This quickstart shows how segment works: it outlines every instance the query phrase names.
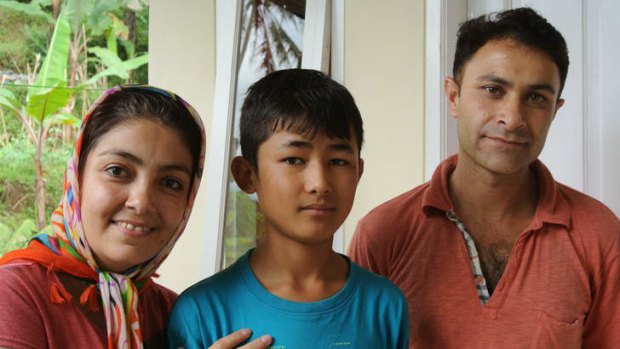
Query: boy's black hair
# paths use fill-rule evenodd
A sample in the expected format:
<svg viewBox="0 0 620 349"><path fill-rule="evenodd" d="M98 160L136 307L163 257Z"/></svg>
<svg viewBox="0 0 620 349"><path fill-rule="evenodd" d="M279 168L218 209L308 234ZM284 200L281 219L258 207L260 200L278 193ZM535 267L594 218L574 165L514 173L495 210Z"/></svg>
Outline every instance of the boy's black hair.
<svg viewBox="0 0 620 349"><path fill-rule="evenodd" d="M558 99L563 89L567 75L569 63L568 50L565 40L559 31L549 23L546 19L530 8L524 7L481 16L462 23L459 29L453 68L453 76L457 82L461 81L464 66L479 49L489 41L493 40L510 39L547 55L555 62L560 74L560 89L558 93Z"/></svg>
<svg viewBox="0 0 620 349"><path fill-rule="evenodd" d="M325 74L319 71L304 69L289 69L276 71L266 76L255 83L248 89L247 95L242 107L240 125L240 143L243 157L247 159L254 168L258 169L258 162L257 155L259 146L273 133L280 130L289 130L311 138L315 137L317 133L324 132L329 137L350 140L352 132L360 152L363 144L363 124L361 116L352 96L345 87L333 80Z"/></svg>

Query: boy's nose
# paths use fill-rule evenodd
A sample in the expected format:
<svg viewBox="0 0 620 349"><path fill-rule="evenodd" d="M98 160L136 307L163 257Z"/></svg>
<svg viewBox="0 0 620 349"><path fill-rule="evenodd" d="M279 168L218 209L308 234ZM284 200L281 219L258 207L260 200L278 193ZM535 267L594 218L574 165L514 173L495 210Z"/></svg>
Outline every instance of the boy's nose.
<svg viewBox="0 0 620 349"><path fill-rule="evenodd" d="M308 192L319 196L326 195L331 192L331 187L327 172L324 166L320 165L315 165L313 166L309 166L307 175L306 180L306 187Z"/></svg>

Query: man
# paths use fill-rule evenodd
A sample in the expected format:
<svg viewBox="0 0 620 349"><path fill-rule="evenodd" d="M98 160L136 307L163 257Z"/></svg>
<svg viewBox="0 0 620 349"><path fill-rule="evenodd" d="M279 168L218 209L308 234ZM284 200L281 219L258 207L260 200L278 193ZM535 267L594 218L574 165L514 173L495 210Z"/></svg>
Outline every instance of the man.
<svg viewBox="0 0 620 349"><path fill-rule="evenodd" d="M568 70L568 52L562 35L542 17L528 7L475 18L463 24L459 30L452 78L445 80L445 92L451 113L458 123L459 153L440 164L430 181L379 206L360 221L349 250L355 262L387 277L401 288L408 300L410 314L411 348L620 348L620 220L600 202L555 181L547 169L537 158L542 151L551 122L564 101L560 98Z"/></svg>

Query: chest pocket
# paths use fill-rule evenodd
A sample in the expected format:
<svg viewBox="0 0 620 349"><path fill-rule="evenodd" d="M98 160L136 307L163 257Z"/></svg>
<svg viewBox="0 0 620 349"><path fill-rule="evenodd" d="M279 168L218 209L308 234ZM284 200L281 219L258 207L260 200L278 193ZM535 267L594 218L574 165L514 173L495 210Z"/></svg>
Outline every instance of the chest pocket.
<svg viewBox="0 0 620 349"><path fill-rule="evenodd" d="M556 320L543 311L540 311L538 318L538 322L530 348L533 349L578 349L582 347L582 339L585 314L570 324L563 321Z"/></svg>

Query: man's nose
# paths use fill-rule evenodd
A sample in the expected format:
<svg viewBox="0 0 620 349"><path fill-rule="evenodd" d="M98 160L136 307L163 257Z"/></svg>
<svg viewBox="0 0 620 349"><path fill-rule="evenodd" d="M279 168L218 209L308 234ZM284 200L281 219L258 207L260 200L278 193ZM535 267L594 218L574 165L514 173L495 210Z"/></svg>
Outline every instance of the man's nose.
<svg viewBox="0 0 620 349"><path fill-rule="evenodd" d="M506 98L503 104L502 102L500 111L498 113L498 119L499 123L503 125L508 131L513 131L525 126L525 121L523 113L523 106L520 99L516 97L511 98Z"/></svg>

